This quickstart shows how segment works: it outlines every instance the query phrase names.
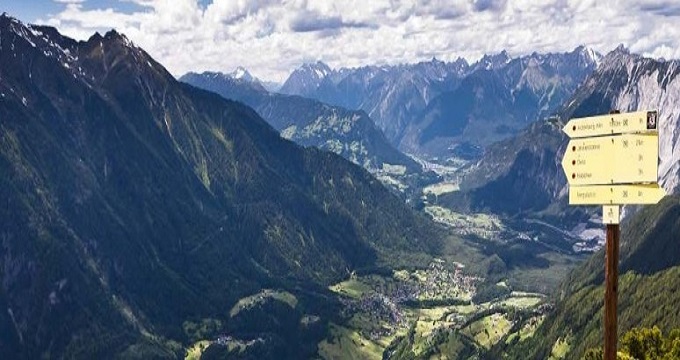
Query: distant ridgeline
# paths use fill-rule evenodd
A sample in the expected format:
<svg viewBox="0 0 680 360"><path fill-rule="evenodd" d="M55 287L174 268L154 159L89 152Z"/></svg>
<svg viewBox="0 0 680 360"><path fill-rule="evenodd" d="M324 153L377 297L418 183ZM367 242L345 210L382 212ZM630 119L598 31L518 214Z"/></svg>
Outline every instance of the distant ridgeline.
<svg viewBox="0 0 680 360"><path fill-rule="evenodd" d="M570 52L545 54L534 53L520 58L512 58L504 51L498 54L485 56L473 65L461 58L451 62L445 62L435 59L418 63L389 66L367 66L333 70L323 63L305 64L293 72L281 88L281 93L304 96L350 109L361 109L371 117L393 145L406 152L442 159L451 157L457 145L485 146L501 139L512 137L529 124L549 116L570 97L573 92L595 68L601 56L586 47L579 47Z"/></svg>

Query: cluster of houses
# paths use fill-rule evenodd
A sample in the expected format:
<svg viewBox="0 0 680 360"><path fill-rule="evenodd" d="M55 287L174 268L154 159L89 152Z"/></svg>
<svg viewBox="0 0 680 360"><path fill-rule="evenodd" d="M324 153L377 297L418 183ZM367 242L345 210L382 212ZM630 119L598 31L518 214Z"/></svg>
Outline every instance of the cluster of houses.
<svg viewBox="0 0 680 360"><path fill-rule="evenodd" d="M465 274L463 265L458 263L448 266L442 259L435 259L426 270L418 270L407 278L392 282L375 284L373 290L363 294L359 299L343 298L339 299L343 304L343 314L348 317L361 313L369 322L376 325L364 330L364 335L368 338L375 340L392 334L397 329L407 326L407 319L401 305L408 302L416 301L460 299L470 299L475 293L477 283L483 279Z"/></svg>
<svg viewBox="0 0 680 360"><path fill-rule="evenodd" d="M420 283L419 293L417 297L422 300L433 299L437 300L448 299L469 299L473 297L476 291L476 284L484 280L483 278L467 275L463 272L464 266L458 263L454 263L454 270L452 271L446 268L444 260L436 259L429 265L429 268L423 274L424 281Z"/></svg>
<svg viewBox="0 0 680 360"><path fill-rule="evenodd" d="M393 299L386 295L381 293L372 291L372 292L362 295L358 300L340 299L344 306L343 311L345 315L350 316L357 314L363 314L365 320L374 325L361 330L362 335L372 340L377 340L383 337L392 335L396 329L406 326L407 320L404 313Z"/></svg>

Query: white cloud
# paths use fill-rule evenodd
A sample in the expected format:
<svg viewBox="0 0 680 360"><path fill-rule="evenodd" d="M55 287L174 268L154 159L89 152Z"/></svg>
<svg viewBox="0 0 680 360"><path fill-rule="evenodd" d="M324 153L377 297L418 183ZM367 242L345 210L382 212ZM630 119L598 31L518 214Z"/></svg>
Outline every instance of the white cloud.
<svg viewBox="0 0 680 360"><path fill-rule="evenodd" d="M322 60L336 67L372 64L412 62L435 57L445 60L452 60L460 56L472 61L487 53L494 53L505 49L514 56L533 52L566 51L583 44L605 53L621 43L645 55L673 58L680 58L680 27L675 26L680 16L680 6L669 0L638 1L552 0L543 1L525 0L372 0L313 0L214 0L206 6L200 6L197 0L122 0L140 5L134 13L122 13L113 6L97 9L85 9L81 0L54 0L64 4L63 11L42 20L79 39L90 37L92 32L115 28L143 47L177 76L189 71L215 70L229 71L242 64L258 77L280 81L304 61Z"/></svg>

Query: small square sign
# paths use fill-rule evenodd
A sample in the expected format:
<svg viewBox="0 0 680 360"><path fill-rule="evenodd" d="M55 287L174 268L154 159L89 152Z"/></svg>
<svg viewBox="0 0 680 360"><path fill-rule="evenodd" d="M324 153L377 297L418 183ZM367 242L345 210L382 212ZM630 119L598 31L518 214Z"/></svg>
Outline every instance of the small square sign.
<svg viewBox="0 0 680 360"><path fill-rule="evenodd" d="M620 220L620 206L618 205L603 205L603 224L619 224Z"/></svg>
<svg viewBox="0 0 680 360"><path fill-rule="evenodd" d="M657 130L658 120L657 112L655 111L649 111L651 112L647 112L647 130Z"/></svg>

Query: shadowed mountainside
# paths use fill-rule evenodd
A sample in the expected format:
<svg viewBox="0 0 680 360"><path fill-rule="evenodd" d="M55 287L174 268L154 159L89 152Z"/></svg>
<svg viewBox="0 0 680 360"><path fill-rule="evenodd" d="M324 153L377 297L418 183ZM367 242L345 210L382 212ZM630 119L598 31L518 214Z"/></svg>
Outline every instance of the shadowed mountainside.
<svg viewBox="0 0 680 360"><path fill-rule="evenodd" d="M64 37L51 27L27 26L6 15L0 17L0 253L1 275L0 304L4 309L0 318L0 352L16 358L58 357L97 358L114 356L151 358L180 356L189 339L186 323L214 319L225 325L211 335L231 328L229 310L239 298L258 292L263 287L281 287L293 290L316 311L324 311L314 292L323 294L325 286L358 268L375 266L376 261L404 252L438 249L440 236L428 221L411 211L367 172L336 155L311 148L305 149L282 138L250 108L176 81L158 62L115 31L79 42ZM242 330L275 344L279 357L298 356L298 344L287 342L287 334L264 328Z"/></svg>

